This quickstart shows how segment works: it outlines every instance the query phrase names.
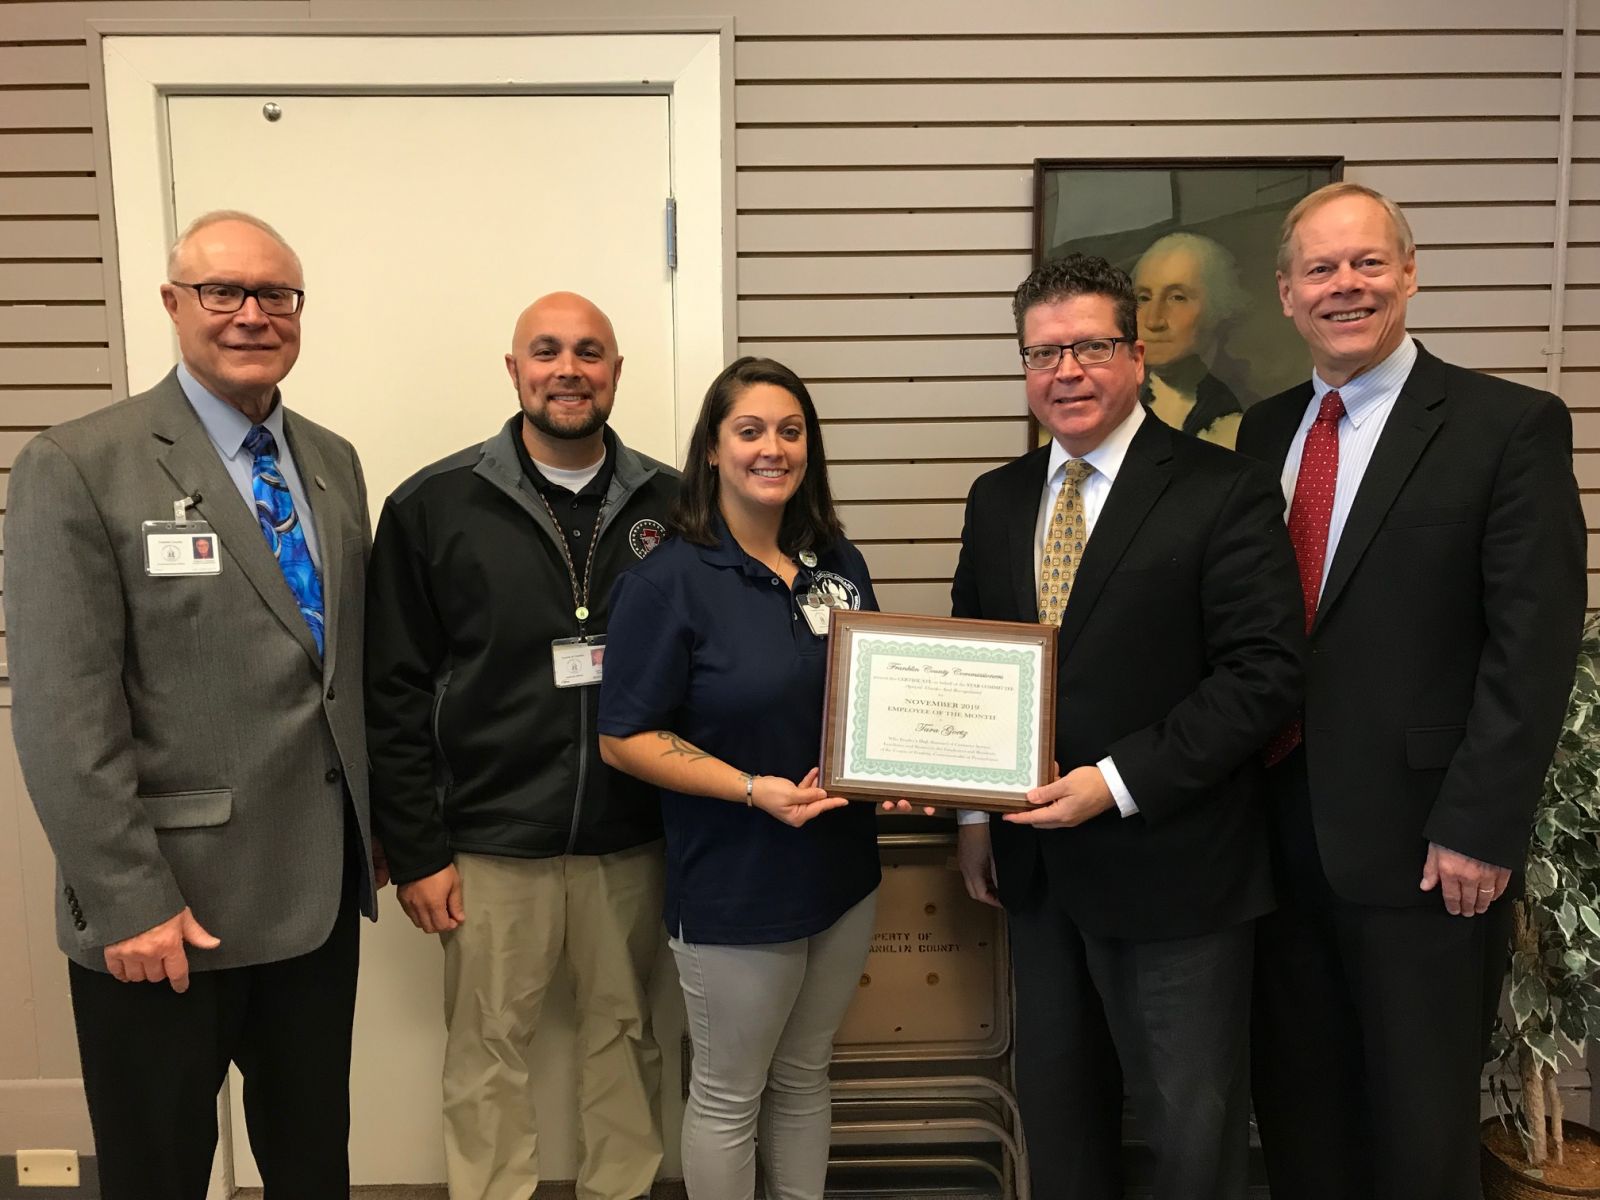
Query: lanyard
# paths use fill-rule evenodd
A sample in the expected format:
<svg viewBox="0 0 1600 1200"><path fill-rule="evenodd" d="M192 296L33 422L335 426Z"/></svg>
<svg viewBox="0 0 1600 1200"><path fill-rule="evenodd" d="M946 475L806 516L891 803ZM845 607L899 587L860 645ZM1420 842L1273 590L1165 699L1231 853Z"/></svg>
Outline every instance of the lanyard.
<svg viewBox="0 0 1600 1200"><path fill-rule="evenodd" d="M598 537L604 516L605 502L601 502L591 539L583 580L579 581L568 541L561 524L541 489L534 490L550 516L566 566L574 600L574 615L582 629L590 614L587 603L594 564L598 554Z"/></svg>

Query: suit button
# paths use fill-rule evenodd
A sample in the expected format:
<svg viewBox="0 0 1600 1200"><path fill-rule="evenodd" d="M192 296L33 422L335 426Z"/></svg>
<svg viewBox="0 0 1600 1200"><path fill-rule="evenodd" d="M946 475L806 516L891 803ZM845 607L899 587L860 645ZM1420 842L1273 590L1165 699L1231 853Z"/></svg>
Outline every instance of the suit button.
<svg viewBox="0 0 1600 1200"><path fill-rule="evenodd" d="M339 781L341 774L340 769L336 768L329 768L325 775L326 782L333 783Z"/></svg>
<svg viewBox="0 0 1600 1200"><path fill-rule="evenodd" d="M77 931L82 932L86 930L86 922L80 917L74 921L74 926Z"/></svg>
<svg viewBox="0 0 1600 1200"><path fill-rule="evenodd" d="M335 701L335 689L330 686L325 694L328 701Z"/></svg>

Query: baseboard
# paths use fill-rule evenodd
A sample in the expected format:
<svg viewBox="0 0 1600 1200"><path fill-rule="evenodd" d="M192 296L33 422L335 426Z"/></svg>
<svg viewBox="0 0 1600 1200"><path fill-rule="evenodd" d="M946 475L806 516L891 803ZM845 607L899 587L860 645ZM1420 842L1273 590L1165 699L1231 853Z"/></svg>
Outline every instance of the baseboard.
<svg viewBox="0 0 1600 1200"><path fill-rule="evenodd" d="M95 1157L91 1154L78 1157L80 1182L77 1187L21 1187L18 1182L16 1154L0 1154L0 1200L99 1200L100 1193Z"/></svg>

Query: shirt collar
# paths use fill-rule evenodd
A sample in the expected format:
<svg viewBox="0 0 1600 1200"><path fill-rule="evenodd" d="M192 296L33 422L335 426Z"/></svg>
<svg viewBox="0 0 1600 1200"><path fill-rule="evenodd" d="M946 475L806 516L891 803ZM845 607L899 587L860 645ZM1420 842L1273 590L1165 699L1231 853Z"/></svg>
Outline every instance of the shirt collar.
<svg viewBox="0 0 1600 1200"><path fill-rule="evenodd" d="M542 472L527 450L522 434L522 416L520 412L511 419L512 441L525 476L534 487L545 493L557 492L563 495L574 495L568 488L552 481ZM608 426L602 430L603 457L595 475L576 495L605 497L615 470L615 436Z"/></svg>
<svg viewBox="0 0 1600 1200"><path fill-rule="evenodd" d="M184 363L180 362L176 372L179 384L210 439L223 458L231 460L237 457L253 424L241 411L213 394L196 379ZM275 393L272 409L262 423L273 436L281 454L285 445L281 396Z"/></svg>
<svg viewBox="0 0 1600 1200"><path fill-rule="evenodd" d="M1081 458L1113 484L1137 430L1145 418L1144 406L1136 402L1127 417L1097 446ZM1047 468L1046 481L1056 481L1072 457L1060 443L1053 438Z"/></svg>
<svg viewBox="0 0 1600 1200"><path fill-rule="evenodd" d="M1366 418L1396 397L1410 374L1417 358L1417 345L1408 334L1390 355L1374 366L1358 374L1341 387L1334 389L1314 371L1312 376L1313 396L1310 407L1313 412L1319 409L1323 398L1329 391L1337 390L1351 424L1358 429Z"/></svg>

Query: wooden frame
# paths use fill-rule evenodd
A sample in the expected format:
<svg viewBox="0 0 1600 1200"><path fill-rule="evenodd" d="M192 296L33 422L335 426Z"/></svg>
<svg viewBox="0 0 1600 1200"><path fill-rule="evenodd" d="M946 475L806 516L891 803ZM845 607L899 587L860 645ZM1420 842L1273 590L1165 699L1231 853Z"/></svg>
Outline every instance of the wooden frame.
<svg viewBox="0 0 1600 1200"><path fill-rule="evenodd" d="M865 801L906 798L920 804L1005 812L1027 810L1025 791L1049 781L1054 766L1057 627L1027 623L972 620L836 609L833 614L829 637L819 784L832 794ZM1029 679L1032 656L1013 661L1018 673L1019 696L1029 710L1037 709L1036 722L1017 727L1019 763L1009 771L978 765L928 765L929 775L946 774L951 783L889 779L877 783L869 777L883 772L849 770L844 760L851 741L848 725L852 707L868 707L870 693L858 698L849 671L855 633L875 635L902 635L919 640L906 646L906 656L932 660L925 669L940 671L952 662L977 661L955 648L949 654L933 654L926 639L935 637L992 649L999 643L1037 649L1037 678ZM946 711L954 701L929 698L929 717L945 721L944 736L954 727L948 722L975 721ZM992 781L989 786L963 786L961 778L982 772L1017 775L1012 792L1008 780ZM966 696L985 685L968 682ZM922 772L907 770L908 777Z"/></svg>
<svg viewBox="0 0 1600 1200"><path fill-rule="evenodd" d="M1035 160L1033 242L1034 264L1074 251L1100 256L1133 276L1139 300L1138 334L1145 343L1146 380L1140 398L1160 417L1194 435L1231 447L1242 410L1307 378L1311 366L1303 343L1282 315L1275 282L1275 259L1282 221L1295 203L1318 187L1343 179L1342 157ZM1041 442L1039 426L1030 420L1029 448Z"/></svg>

